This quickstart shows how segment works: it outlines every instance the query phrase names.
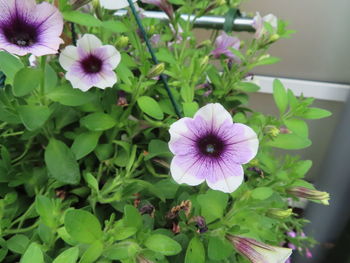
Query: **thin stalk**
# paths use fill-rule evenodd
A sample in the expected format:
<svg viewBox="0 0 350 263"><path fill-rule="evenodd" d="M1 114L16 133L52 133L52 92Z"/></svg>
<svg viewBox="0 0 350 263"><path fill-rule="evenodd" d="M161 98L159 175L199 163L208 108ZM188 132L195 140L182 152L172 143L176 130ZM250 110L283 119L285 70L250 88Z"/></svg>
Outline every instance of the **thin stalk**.
<svg viewBox="0 0 350 263"><path fill-rule="evenodd" d="M152 60L155 65L159 64L158 60L153 49L146 32L143 26L140 18L137 12L133 2L132 0L128 0L131 10L135 18L136 22L145 41L148 49L150 53ZM167 76L163 74L160 75L160 80L163 82L164 86L172 104L177 115L180 119L182 116L180 110L170 89L167 80Z"/></svg>

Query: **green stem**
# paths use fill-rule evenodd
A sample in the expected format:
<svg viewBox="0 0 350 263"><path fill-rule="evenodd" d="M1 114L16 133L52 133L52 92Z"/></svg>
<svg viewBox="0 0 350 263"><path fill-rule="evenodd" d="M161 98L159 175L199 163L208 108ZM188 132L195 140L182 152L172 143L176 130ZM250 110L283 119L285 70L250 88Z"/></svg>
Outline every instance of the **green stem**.
<svg viewBox="0 0 350 263"><path fill-rule="evenodd" d="M9 229L4 231L4 235L15 234L22 233L30 231L34 229L39 225L39 221L36 222L32 225L28 227L19 229Z"/></svg>
<svg viewBox="0 0 350 263"><path fill-rule="evenodd" d="M152 60L155 65L159 64L159 63L148 37L146 32L143 26L140 18L137 12L133 2L132 0L127 0L130 6L132 12L135 18L137 24L146 43L148 49L150 53ZM167 80L167 76L161 73L160 78L163 83L167 93L170 99L175 111L179 118L183 117L182 116L180 112L180 110L170 89Z"/></svg>
<svg viewBox="0 0 350 263"><path fill-rule="evenodd" d="M42 72L42 78L40 88L40 96L42 101L44 105L46 104L45 95L45 79L46 63L46 56L42 56L41 59L40 65Z"/></svg>

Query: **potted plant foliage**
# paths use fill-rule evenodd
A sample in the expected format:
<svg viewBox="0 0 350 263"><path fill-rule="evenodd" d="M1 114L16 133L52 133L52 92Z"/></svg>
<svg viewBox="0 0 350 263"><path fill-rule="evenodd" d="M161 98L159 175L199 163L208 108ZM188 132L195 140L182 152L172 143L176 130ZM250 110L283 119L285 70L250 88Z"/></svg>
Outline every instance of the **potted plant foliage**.
<svg viewBox="0 0 350 263"><path fill-rule="evenodd" d="M0 111L0 261L28 263L121 262L125 263L176 262L236 262L273 263L290 261L292 249L311 257L308 248L315 242L302 231L306 221L294 210L295 202L301 198L328 205L329 194L319 191L303 179L313 163L294 155L275 153L276 148L291 150L309 147L307 119L317 119L329 116L329 112L312 106L313 99L295 95L278 80L273 83L273 96L279 112L278 118L254 111L248 107L249 93L258 91L259 87L251 73L255 67L276 63L279 59L268 54L269 47L281 38L288 38L292 33L285 22L272 15L251 14L253 31L248 40L241 41L238 34L232 32L235 18L240 15L238 8L241 1L181 0L84 0L0 0L0 68L1 72ZM226 15L225 31L213 30L204 42L197 41L194 25L204 15ZM161 10L167 21L146 17L145 10ZM126 10L123 16L116 16L115 11L122 8ZM191 14L193 19L183 19L182 14Z"/></svg>

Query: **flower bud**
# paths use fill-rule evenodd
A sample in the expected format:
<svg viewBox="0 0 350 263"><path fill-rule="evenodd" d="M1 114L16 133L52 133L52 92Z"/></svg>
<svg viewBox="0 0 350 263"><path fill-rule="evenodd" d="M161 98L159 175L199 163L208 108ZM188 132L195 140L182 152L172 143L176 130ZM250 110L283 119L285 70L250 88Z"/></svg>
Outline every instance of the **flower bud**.
<svg viewBox="0 0 350 263"><path fill-rule="evenodd" d="M151 79L152 78L157 77L163 73L165 69L165 65L164 63L160 63L152 67L150 71L148 72L147 77Z"/></svg>
<svg viewBox="0 0 350 263"><path fill-rule="evenodd" d="M226 4L226 0L216 0L216 6L221 6Z"/></svg>
<svg viewBox="0 0 350 263"><path fill-rule="evenodd" d="M279 219L284 219L289 217L293 214L292 209L282 209L276 208L272 208L267 211L267 215L274 218Z"/></svg>
<svg viewBox="0 0 350 263"><path fill-rule="evenodd" d="M118 38L116 44L117 49L122 49L126 48L129 43L129 38L125 36L122 36Z"/></svg>
<svg viewBox="0 0 350 263"><path fill-rule="evenodd" d="M270 37L269 41L272 42L274 42L278 40L280 37L278 34L274 34Z"/></svg>
<svg viewBox="0 0 350 263"><path fill-rule="evenodd" d="M279 130L276 126L270 125L269 125L264 128L264 132L268 135L272 136L273 137L277 137L280 133L280 128Z"/></svg>
<svg viewBox="0 0 350 263"><path fill-rule="evenodd" d="M308 199L312 201L319 201L323 204L325 205L329 205L329 201L330 197L329 193L311 189L304 187L300 187L296 186L298 187L292 187L288 189L287 188L287 193L297 197L304 198Z"/></svg>
<svg viewBox="0 0 350 263"><path fill-rule="evenodd" d="M292 252L292 249L288 248L279 247L273 246L259 242L253 239L239 236L227 235L226 238L232 243L236 250L248 259L252 263L260 263L264 262L273 263L278 263L285 262L290 256Z"/></svg>
<svg viewBox="0 0 350 263"><path fill-rule="evenodd" d="M208 64L209 60L209 56L205 56L205 58L204 56L200 63L200 67L204 67Z"/></svg>

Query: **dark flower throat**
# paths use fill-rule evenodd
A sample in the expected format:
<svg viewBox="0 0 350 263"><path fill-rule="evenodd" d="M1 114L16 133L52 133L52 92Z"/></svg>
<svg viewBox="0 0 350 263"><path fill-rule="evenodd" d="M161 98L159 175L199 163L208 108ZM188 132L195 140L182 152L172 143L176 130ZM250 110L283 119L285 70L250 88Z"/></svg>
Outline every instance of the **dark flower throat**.
<svg viewBox="0 0 350 263"><path fill-rule="evenodd" d="M10 21L9 23L2 26L2 30L4 35L8 42L9 42L18 46L24 47L28 47L34 44L38 41L38 28L34 25L27 22L22 18L18 17L17 17Z"/></svg>
<svg viewBox="0 0 350 263"><path fill-rule="evenodd" d="M225 145L223 141L217 136L213 134L208 134L199 139L197 145L200 151L203 155L214 157L220 157L223 151L224 151Z"/></svg>
<svg viewBox="0 0 350 263"><path fill-rule="evenodd" d="M85 73L91 74L100 72L102 68L102 65L103 63L101 59L91 54L88 56L80 62Z"/></svg>

